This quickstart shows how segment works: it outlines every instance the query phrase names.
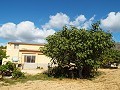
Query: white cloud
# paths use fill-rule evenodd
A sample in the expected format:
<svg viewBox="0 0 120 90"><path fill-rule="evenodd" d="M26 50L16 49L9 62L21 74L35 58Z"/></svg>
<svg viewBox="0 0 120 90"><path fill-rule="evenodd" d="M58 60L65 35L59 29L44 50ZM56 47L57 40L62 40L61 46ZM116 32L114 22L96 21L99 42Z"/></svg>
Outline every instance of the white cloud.
<svg viewBox="0 0 120 90"><path fill-rule="evenodd" d="M34 23L29 21L24 21L20 23L16 25L17 24L11 23L7 23L1 26L0 29L0 34L1 32L0 37L1 37L10 41L14 41L25 42L38 43L42 43L46 42L45 39L46 37L55 33L55 31L51 29L47 30L43 30L35 27ZM41 41L43 42L38 42Z"/></svg>
<svg viewBox="0 0 120 90"><path fill-rule="evenodd" d="M106 18L105 19L101 19L101 24L102 28L107 29L105 30L116 31L120 31L120 12L114 13L116 12L110 12Z"/></svg>
<svg viewBox="0 0 120 90"><path fill-rule="evenodd" d="M94 21L95 14L92 18L91 17L88 21L85 16L81 14L81 16L80 14L77 18L76 17L74 21L70 21L69 15L68 17L66 14L60 13L56 13L58 14L48 17L50 18L49 22L44 25L42 25L42 28L45 29L52 29L50 28L55 29L60 29L65 25L69 25L67 26L71 25L75 26L79 28L89 28L89 27L92 23L93 19Z"/></svg>
<svg viewBox="0 0 120 90"><path fill-rule="evenodd" d="M80 15L74 20L76 21L72 21L71 20L70 25L77 26L78 26L86 21L86 19L84 15Z"/></svg>
<svg viewBox="0 0 120 90"><path fill-rule="evenodd" d="M11 22L4 24L0 27L0 37L6 40L11 41L23 42L36 43L46 43L45 38L50 35L53 35L55 33L55 29L60 29L65 25L73 25L77 27L78 28L89 28L93 21L95 16L94 16L91 18L87 20L85 16L83 15L82 14L75 18L75 20L71 21L70 20L69 16L65 15L67 14L61 13L57 13L56 15L50 16L50 20L48 22L41 26L41 28L36 27L33 22L29 21L23 21L18 24L13 23Z"/></svg>
<svg viewBox="0 0 120 90"><path fill-rule="evenodd" d="M81 28L85 28L86 29L90 28L91 24L92 24L95 17L95 15L89 19L87 21L87 18L83 15L79 15L75 20L70 22L70 26L71 25L75 26L80 29Z"/></svg>
<svg viewBox="0 0 120 90"><path fill-rule="evenodd" d="M93 23L95 16L94 14L94 16L89 19L89 20L84 23L83 24L82 28L86 28L84 29L90 28L92 23Z"/></svg>
<svg viewBox="0 0 120 90"><path fill-rule="evenodd" d="M61 13L57 13L56 15L48 17L50 18L49 22L42 26L43 28L47 29L56 28L60 28L64 26L65 25L69 24L69 16L68 16L65 14Z"/></svg>
<svg viewBox="0 0 120 90"><path fill-rule="evenodd" d="M0 27L0 37L7 39L14 39L15 37L14 33L16 30L16 25L13 23L7 23L3 25Z"/></svg>

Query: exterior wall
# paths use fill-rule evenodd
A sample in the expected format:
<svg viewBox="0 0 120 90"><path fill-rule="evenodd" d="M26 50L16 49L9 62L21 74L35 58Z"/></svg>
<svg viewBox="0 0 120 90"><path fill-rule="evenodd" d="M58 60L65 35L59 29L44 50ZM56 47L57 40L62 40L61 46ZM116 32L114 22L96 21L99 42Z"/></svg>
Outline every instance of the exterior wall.
<svg viewBox="0 0 120 90"><path fill-rule="evenodd" d="M19 49L22 50L27 50L25 49L30 50L39 50L40 47L44 47L45 46L35 45L19 45Z"/></svg>
<svg viewBox="0 0 120 90"><path fill-rule="evenodd" d="M42 68L47 69L48 65L49 61L50 63L50 58L49 58L44 55L39 55L39 56L36 54L32 54L30 55L35 55L36 56L36 60L35 63L23 63L23 68L26 69L31 69L29 68L36 69L38 67ZM24 62L24 55L22 55L22 62Z"/></svg>
<svg viewBox="0 0 120 90"><path fill-rule="evenodd" d="M18 59L18 61L13 63L15 63L20 64L21 64L23 69L36 69L38 67L42 67L43 69L47 69L48 63L50 62L50 58L49 58L41 53L39 51L40 46L41 47L45 47L43 45L33 44L28 45L30 44L19 44L19 48L17 49L14 48L14 43L10 44L12 43L8 43L7 45L7 49L6 52L7 56L10 56L6 59L3 59L3 64L8 61L12 61L13 62L13 58L17 57ZM24 60L24 55L30 55L35 56L35 63L25 63ZM31 51L26 51L29 50Z"/></svg>
<svg viewBox="0 0 120 90"><path fill-rule="evenodd" d="M43 68L47 69L48 65L49 62L50 64L50 58L45 56L46 55L37 55L37 60L36 64L37 62L39 67L43 67Z"/></svg>
<svg viewBox="0 0 120 90"><path fill-rule="evenodd" d="M7 59L3 59L3 63L9 61L13 62L12 61L12 58L15 57L19 57L19 49L14 49L14 44L7 44L7 46L6 55L9 56Z"/></svg>

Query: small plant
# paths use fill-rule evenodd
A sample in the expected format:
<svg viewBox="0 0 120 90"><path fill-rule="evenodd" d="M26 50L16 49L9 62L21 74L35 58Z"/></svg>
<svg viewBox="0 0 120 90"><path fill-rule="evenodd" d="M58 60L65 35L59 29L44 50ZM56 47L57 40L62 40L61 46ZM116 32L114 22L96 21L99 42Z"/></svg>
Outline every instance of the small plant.
<svg viewBox="0 0 120 90"><path fill-rule="evenodd" d="M40 66L37 66L37 69L40 69Z"/></svg>
<svg viewBox="0 0 120 90"><path fill-rule="evenodd" d="M25 76L23 72L22 72L18 69L17 69L13 71L12 76L14 78L24 78Z"/></svg>
<svg viewBox="0 0 120 90"><path fill-rule="evenodd" d="M37 66L37 69L43 69L43 67Z"/></svg>

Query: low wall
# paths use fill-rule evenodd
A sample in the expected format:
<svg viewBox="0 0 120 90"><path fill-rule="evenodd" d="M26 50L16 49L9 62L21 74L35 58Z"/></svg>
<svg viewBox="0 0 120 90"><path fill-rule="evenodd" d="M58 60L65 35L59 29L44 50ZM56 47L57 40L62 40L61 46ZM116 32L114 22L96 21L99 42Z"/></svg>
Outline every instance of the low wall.
<svg viewBox="0 0 120 90"><path fill-rule="evenodd" d="M48 64L40 63L39 64L33 63L24 63L23 65L23 69L38 69L36 68L46 69L47 71L48 67Z"/></svg>

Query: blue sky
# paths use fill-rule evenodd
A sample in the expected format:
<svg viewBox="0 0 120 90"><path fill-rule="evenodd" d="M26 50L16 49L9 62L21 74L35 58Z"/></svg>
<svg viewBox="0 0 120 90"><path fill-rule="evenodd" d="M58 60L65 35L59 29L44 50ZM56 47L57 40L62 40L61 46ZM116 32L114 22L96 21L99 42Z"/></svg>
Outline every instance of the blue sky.
<svg viewBox="0 0 120 90"><path fill-rule="evenodd" d="M102 25L101 25L103 29L108 30L110 30L113 35L113 39L117 42L120 42L120 25L118 21L120 21L120 1L118 0L89 0L91 1L85 0L38 0L0 0L0 44L3 45L9 41L16 41L34 43L45 43L45 41L44 39L49 35L55 34L53 33L61 29L63 25L73 25L79 28L89 28L91 23L96 22L94 21L100 20Z"/></svg>

